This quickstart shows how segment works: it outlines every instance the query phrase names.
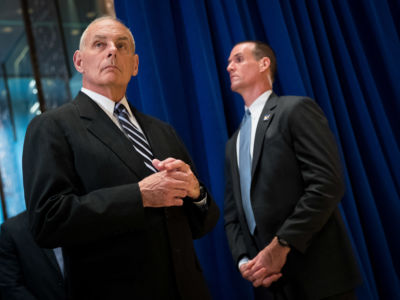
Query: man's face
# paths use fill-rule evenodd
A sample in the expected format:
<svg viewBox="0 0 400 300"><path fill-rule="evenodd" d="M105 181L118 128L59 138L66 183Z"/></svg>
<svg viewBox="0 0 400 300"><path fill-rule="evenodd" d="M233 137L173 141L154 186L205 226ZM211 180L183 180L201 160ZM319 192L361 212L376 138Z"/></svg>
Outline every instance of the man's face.
<svg viewBox="0 0 400 300"><path fill-rule="evenodd" d="M123 25L116 21L112 20L105 20L92 24L88 30L82 48L74 53L74 63L76 68L82 75L83 88L84 87L98 92L105 88L121 88L125 89L132 76L136 75L138 71L138 56L134 54L133 43L127 29Z"/></svg>
<svg viewBox="0 0 400 300"><path fill-rule="evenodd" d="M260 65L258 61L254 58L252 51L255 45L252 43L244 43L235 46L232 50L229 58L228 63L227 70L230 76L231 84L231 90L240 93L244 90L252 87L256 83L260 80L261 73L260 72Z"/></svg>

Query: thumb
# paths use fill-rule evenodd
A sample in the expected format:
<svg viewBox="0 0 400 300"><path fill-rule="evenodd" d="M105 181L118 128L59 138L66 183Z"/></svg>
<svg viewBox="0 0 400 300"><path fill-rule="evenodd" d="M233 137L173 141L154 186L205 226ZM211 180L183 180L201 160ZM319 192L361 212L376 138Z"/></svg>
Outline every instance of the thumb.
<svg viewBox="0 0 400 300"><path fill-rule="evenodd" d="M160 160L156 159L153 159L152 162L153 166L159 171L163 171L162 170L163 165L161 164L159 163L161 163Z"/></svg>

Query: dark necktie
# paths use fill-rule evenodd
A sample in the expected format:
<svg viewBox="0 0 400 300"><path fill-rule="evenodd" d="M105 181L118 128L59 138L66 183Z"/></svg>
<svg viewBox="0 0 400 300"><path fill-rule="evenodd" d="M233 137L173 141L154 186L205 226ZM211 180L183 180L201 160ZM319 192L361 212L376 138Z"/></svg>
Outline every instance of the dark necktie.
<svg viewBox="0 0 400 300"><path fill-rule="evenodd" d="M256 225L253 210L251 204L250 196L251 178L251 168L252 162L250 152L251 128L251 113L247 108L241 125L240 131L239 158L240 185L241 189L242 203L248 226L249 230L253 235Z"/></svg>
<svg viewBox="0 0 400 300"><path fill-rule="evenodd" d="M139 131L137 127L130 122L128 112L123 104L117 102L114 109L114 112L117 116L123 131L131 142L132 142L133 146L138 153L143 157L145 166L154 172L158 171L153 167L152 162L153 158L154 158L149 144L146 138L143 133Z"/></svg>

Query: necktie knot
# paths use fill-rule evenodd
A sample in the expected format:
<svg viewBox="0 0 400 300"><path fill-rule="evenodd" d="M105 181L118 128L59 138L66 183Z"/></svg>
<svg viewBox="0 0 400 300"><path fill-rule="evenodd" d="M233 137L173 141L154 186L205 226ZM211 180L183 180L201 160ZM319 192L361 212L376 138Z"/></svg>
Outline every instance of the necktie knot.
<svg viewBox="0 0 400 300"><path fill-rule="evenodd" d="M246 122L251 116L251 113L249 109L246 109L243 117L242 123Z"/></svg>
<svg viewBox="0 0 400 300"><path fill-rule="evenodd" d="M114 111L118 116L121 115L128 115L127 109L125 107L122 103L116 103L115 106Z"/></svg>

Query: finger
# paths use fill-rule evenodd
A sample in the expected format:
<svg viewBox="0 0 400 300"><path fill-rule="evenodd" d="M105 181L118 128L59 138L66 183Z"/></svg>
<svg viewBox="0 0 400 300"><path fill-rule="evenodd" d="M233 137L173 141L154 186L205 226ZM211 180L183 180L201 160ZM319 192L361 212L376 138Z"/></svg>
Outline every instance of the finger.
<svg viewBox="0 0 400 300"><path fill-rule="evenodd" d="M187 196L187 192L184 190L179 189L175 189L170 191L168 196L170 197L168 198L177 198L181 199Z"/></svg>
<svg viewBox="0 0 400 300"><path fill-rule="evenodd" d="M185 181L179 180L173 178L169 178L169 179L165 181L165 188L170 191L174 191L174 190L178 191L182 191L186 194L184 195L187 196L190 189L190 187L189 183Z"/></svg>
<svg viewBox="0 0 400 300"><path fill-rule="evenodd" d="M160 170L159 163L160 165L160 160L156 159L153 159L152 161L152 165L158 170Z"/></svg>
<svg viewBox="0 0 400 300"><path fill-rule="evenodd" d="M187 192L189 197L196 199L199 197L200 193L200 187L199 183L196 178L193 177L185 173L177 171L174 171L170 174L167 175L172 179L179 181L174 183L179 185L175 185L176 188L185 189Z"/></svg>
<svg viewBox="0 0 400 300"><path fill-rule="evenodd" d="M252 281L252 283L254 287L258 287L262 284L262 280L255 280L257 281Z"/></svg>
<svg viewBox="0 0 400 300"><path fill-rule="evenodd" d="M253 267L256 261L255 259L251 260L246 264L246 266L249 270L250 269Z"/></svg>
<svg viewBox="0 0 400 300"><path fill-rule="evenodd" d="M261 269L266 267L261 264L257 262L257 263L254 264L250 269L251 272L254 273L258 272Z"/></svg>
<svg viewBox="0 0 400 300"><path fill-rule="evenodd" d="M252 278L251 281L254 287L258 287L262 285L263 281L265 278L266 277L262 277L260 278Z"/></svg>
<svg viewBox="0 0 400 300"><path fill-rule="evenodd" d="M247 263L241 266L243 271L244 272L245 272L249 273L251 270L253 264L254 266L254 263L251 264L250 262Z"/></svg>
<svg viewBox="0 0 400 300"><path fill-rule="evenodd" d="M248 268L248 262L244 263L239 267L240 272L243 272L247 270Z"/></svg>
<svg viewBox="0 0 400 300"><path fill-rule="evenodd" d="M164 163L164 166L166 170L179 170L183 172L188 172L190 169L189 165L188 165L184 162L180 160L175 159L175 160Z"/></svg>
<svg viewBox="0 0 400 300"><path fill-rule="evenodd" d="M168 158L161 161L157 159L153 159L152 164L153 162L153 165L157 170L162 171L160 170L165 170L165 164L170 162L176 159L173 158Z"/></svg>
<svg viewBox="0 0 400 300"><path fill-rule="evenodd" d="M183 204L183 200L179 198L172 198L167 204L167 206L182 206Z"/></svg>
<svg viewBox="0 0 400 300"><path fill-rule="evenodd" d="M268 274L268 272L266 268L261 268L256 272L252 272L250 269L248 278L253 282L257 280L259 281L259 285L261 285L262 281Z"/></svg>
<svg viewBox="0 0 400 300"><path fill-rule="evenodd" d="M180 171L174 170L170 171L167 171L166 176L177 180L182 181L189 183L190 182L190 178L187 173L185 173Z"/></svg>
<svg viewBox="0 0 400 300"><path fill-rule="evenodd" d="M260 281L260 285L262 281L268 274L267 270L266 268L262 268L257 271L253 273L252 274L253 280L257 280L258 278Z"/></svg>
<svg viewBox="0 0 400 300"><path fill-rule="evenodd" d="M282 274L280 273L276 273L278 274L274 274L265 278L262 282L262 286L267 287L268 287L274 282L278 280L282 277Z"/></svg>
<svg viewBox="0 0 400 300"><path fill-rule="evenodd" d="M251 280L252 278L251 279L251 274L250 270L246 270L244 271L240 273L242 273L242 277L244 277L246 279Z"/></svg>
<svg viewBox="0 0 400 300"><path fill-rule="evenodd" d="M239 269L241 274L243 278L248 279L249 272L249 268L248 270L247 265L249 263L245 263L241 265Z"/></svg>

